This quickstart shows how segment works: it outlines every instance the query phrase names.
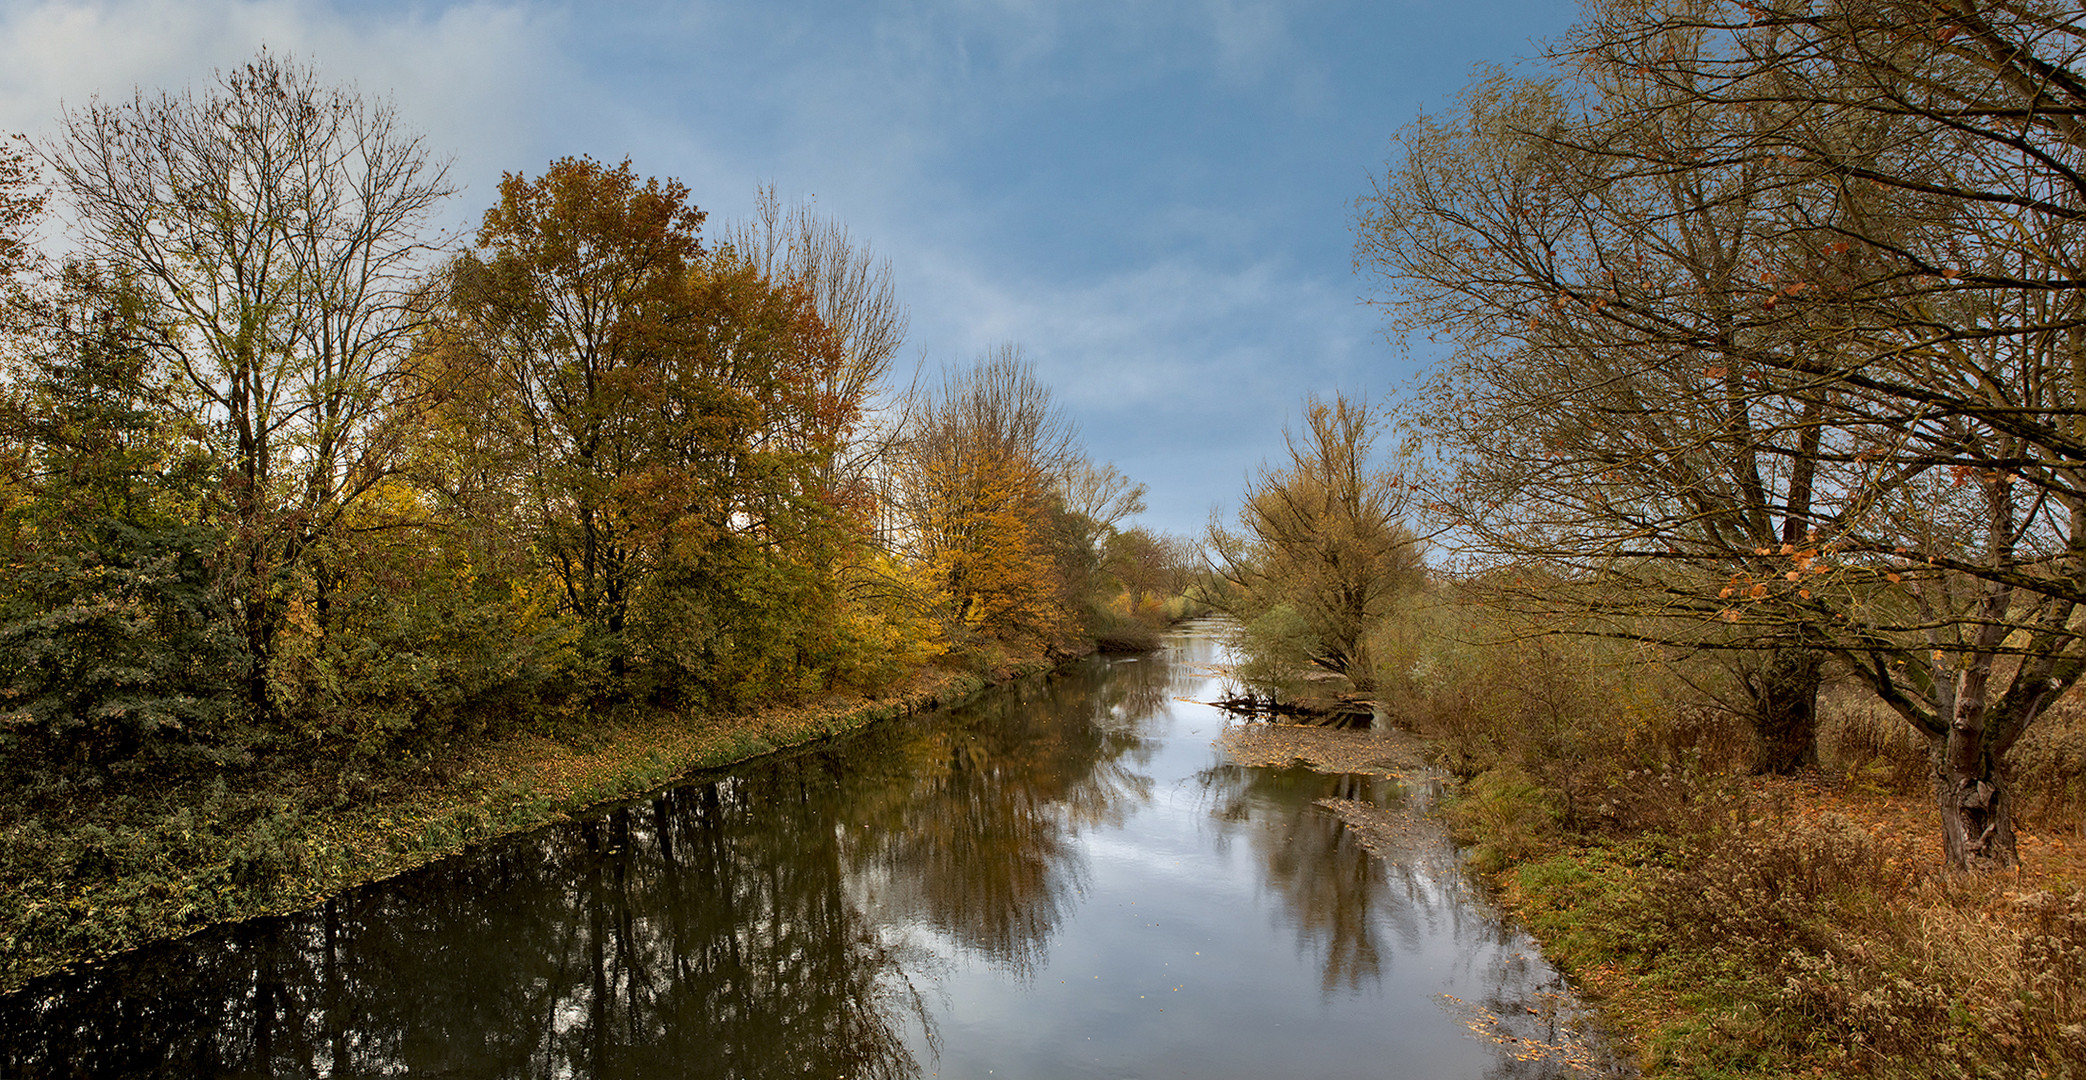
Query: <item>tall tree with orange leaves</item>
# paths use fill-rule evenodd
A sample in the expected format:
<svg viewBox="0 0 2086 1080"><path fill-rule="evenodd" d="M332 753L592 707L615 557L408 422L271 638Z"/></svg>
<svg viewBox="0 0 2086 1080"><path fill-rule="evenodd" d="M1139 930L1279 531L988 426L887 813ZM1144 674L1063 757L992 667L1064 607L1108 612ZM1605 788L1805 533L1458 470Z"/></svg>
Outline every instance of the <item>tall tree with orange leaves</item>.
<svg viewBox="0 0 2086 1080"><path fill-rule="evenodd" d="M471 251L458 258L451 273L452 326L431 340L450 357L433 366L466 394L448 407L477 412L478 463L499 462L492 482L514 527L525 529L603 674L619 687L634 673L656 692L780 685L819 669L813 625L827 595L824 568L850 532L854 509L826 483L827 467L856 418L860 403L830 390L844 353L802 286L771 280L732 253L707 252L698 235L704 216L679 182L639 178L630 167L568 157L533 179L508 175Z"/></svg>

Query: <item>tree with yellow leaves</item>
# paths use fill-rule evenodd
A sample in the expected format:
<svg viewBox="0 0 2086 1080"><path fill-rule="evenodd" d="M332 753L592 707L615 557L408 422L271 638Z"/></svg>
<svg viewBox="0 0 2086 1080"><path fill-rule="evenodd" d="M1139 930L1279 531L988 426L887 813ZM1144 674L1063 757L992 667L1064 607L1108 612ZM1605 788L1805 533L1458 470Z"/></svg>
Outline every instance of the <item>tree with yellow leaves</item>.
<svg viewBox="0 0 2086 1080"><path fill-rule="evenodd" d="M1262 467L1248 487L1234 532L1212 522L1207 539L1219 585L1209 596L1216 606L1239 619L1256 651L1284 655L1346 679L1359 693L1373 690L1375 675L1366 647L1370 631L1397 599L1420 586L1423 572L1420 544L1402 521L1409 490L1397 475L1371 460L1378 419L1371 408L1338 395L1330 402L1313 397L1306 404L1303 429L1287 433L1288 464Z"/></svg>
<svg viewBox="0 0 2086 1080"><path fill-rule="evenodd" d="M1017 346L1003 345L969 368L945 372L940 383L918 403L902 441L899 506L904 544L916 560L930 568L950 628L1003 639L1018 638L1051 646L1062 642L1074 628L1072 607L1059 579L1051 525L1061 508L1056 493L1058 475L1073 456L1073 429Z"/></svg>

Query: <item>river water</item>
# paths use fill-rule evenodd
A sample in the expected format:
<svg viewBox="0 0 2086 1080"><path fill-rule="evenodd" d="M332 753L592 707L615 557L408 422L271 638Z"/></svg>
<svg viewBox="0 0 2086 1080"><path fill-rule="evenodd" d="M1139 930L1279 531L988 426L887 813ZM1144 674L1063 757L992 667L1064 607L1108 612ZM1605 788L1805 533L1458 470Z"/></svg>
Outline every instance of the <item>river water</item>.
<svg viewBox="0 0 2086 1080"><path fill-rule="evenodd" d="M308 913L229 927L43 982L0 1002L0 1075L869 1078L1548 1078L1590 1074L1569 994L1529 941L1488 909L1425 809L1427 782L1238 765L1215 744L1228 719L1213 707L1221 649L1211 629L1189 627L1150 657L1090 659L1054 676L1017 682L961 709L899 721L467 853L403 877L349 892ZM1407 825L1400 843L1371 852L1323 799L1379 806Z"/></svg>

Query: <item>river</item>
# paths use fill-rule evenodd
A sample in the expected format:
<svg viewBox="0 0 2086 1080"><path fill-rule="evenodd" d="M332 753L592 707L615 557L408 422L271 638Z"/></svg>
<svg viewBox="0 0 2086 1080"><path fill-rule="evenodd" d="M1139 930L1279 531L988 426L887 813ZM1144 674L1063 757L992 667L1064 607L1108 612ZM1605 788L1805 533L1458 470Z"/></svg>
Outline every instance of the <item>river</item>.
<svg viewBox="0 0 2086 1080"><path fill-rule="evenodd" d="M1228 718L1213 707L1221 647L1210 627L1187 627L1151 656L1093 659L994 691L964 708L899 721L688 783L581 821L503 840L399 878L351 891L303 914L230 926L43 981L0 1001L0 1076L275 1076L996 1078L1541 1078L1595 1075L1595 1058L1573 1032L1578 1008L1529 940L1493 913L1424 809L1435 788L1428 780L1241 766L1216 744ZM1366 844L1322 800L1373 805L1407 826L1395 848Z"/></svg>

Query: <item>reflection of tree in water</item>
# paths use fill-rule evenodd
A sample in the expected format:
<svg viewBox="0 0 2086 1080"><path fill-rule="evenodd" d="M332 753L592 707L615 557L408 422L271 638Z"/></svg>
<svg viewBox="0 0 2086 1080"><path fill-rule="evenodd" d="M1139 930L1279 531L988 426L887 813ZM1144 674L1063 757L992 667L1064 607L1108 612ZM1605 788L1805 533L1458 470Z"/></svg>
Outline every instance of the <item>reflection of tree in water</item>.
<svg viewBox="0 0 2086 1080"><path fill-rule="evenodd" d="M856 863L877 886L878 901L893 918L920 920L980 954L1020 972L1032 970L1082 885L1083 870L1074 841L1081 829L1120 820L1127 804L1147 797L1152 781L1133 770L1150 751L1138 724L1163 704L1168 669L1161 663L1122 664L1097 661L994 695L930 729L919 730L883 763L890 770L849 816L860 824Z"/></svg>
<svg viewBox="0 0 2086 1080"><path fill-rule="evenodd" d="M1442 913L1440 867L1425 859L1376 859L1336 815L1316 803L1321 799L1343 799L1389 807L1402 801L1402 789L1396 781L1351 774L1323 774L1302 766L1271 768L1223 764L1205 770L1197 777L1211 798L1222 841L1244 833L1262 871L1264 884L1281 899L1304 944L1321 952L1323 968L1322 986L1328 992L1343 985L1351 989L1381 979L1387 954L1380 936L1387 927L1410 945L1424 936L1423 924Z"/></svg>
<svg viewBox="0 0 2086 1080"><path fill-rule="evenodd" d="M1407 948L1417 948L1432 927L1444 925L1458 943L1463 976L1486 991L1476 1002L1444 1001L1476 1035L1497 1043L1503 1050L1484 1074L1491 1080L1550 1080L1589 1075L1610 1075L1612 1062L1577 1032L1579 1013L1561 978L1525 936L1493 917L1483 903L1472 902L1454 848L1437 827L1423 823L1407 831L1400 850L1371 852L1352 829L1319 800L1346 800L1409 813L1406 790L1398 781L1352 774L1325 774L1303 766L1274 768L1221 764L1202 771L1197 778L1212 800L1222 842L1244 833L1267 888L1277 896L1297 930L1300 945L1321 955L1323 990L1354 989L1382 978L1391 955L1382 936L1388 932Z"/></svg>
<svg viewBox="0 0 2086 1080"><path fill-rule="evenodd" d="M845 898L837 838L815 814L802 771L783 767L761 784L728 782L689 788L474 858L452 861L389 887L360 891L297 919L240 928L215 944L168 961L123 963L0 1005L0 1073L138 1075L438 1073L498 1076L765 1076L795 1074L895 1077L918 1074L901 1034L911 1002L897 952Z"/></svg>
<svg viewBox="0 0 2086 1080"><path fill-rule="evenodd" d="M1128 766L1147 752L1136 723L1163 696L1164 666L1091 664L948 716L883 726L856 738L502 845L331 901L319 912L217 932L187 945L53 980L0 1002L0 1075L350 1075L397 1072L499 1076L917 1076L903 1033L908 1021L929 1022L907 973L925 959L882 921L888 911L924 921L968 947L1018 968L1034 962L1064 916L1081 876L1072 838L1082 828L1122 816L1124 798L1146 794L1151 782Z"/></svg>

